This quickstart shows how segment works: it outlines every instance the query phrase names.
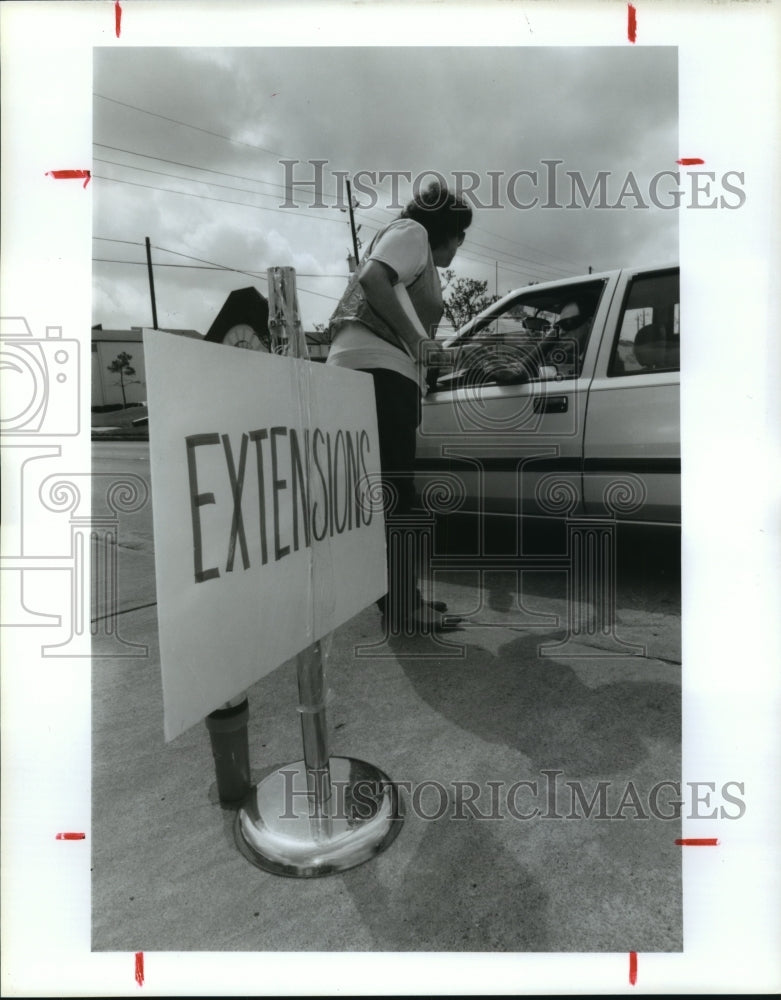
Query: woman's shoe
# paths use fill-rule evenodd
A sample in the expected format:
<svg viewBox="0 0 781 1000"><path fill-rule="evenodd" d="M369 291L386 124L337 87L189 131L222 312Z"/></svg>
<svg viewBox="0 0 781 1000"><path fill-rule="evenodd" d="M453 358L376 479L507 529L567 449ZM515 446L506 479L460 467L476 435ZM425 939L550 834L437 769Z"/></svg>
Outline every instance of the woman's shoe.
<svg viewBox="0 0 781 1000"><path fill-rule="evenodd" d="M419 634L424 635L455 630L462 619L457 616L443 615L427 605L424 601L411 618L403 619L400 625L399 632L407 634Z"/></svg>
<svg viewBox="0 0 781 1000"><path fill-rule="evenodd" d="M446 614L448 610L448 605L443 601L425 601L419 593L418 595L418 606L426 608L439 614ZM387 595L384 595L375 602L382 615L387 614ZM459 617L457 620L461 620Z"/></svg>
<svg viewBox="0 0 781 1000"><path fill-rule="evenodd" d="M443 601L427 601L421 599L419 607L423 608L427 613L437 615L443 616L447 627L451 627L463 621L463 616L452 614L448 614L448 605Z"/></svg>
<svg viewBox="0 0 781 1000"><path fill-rule="evenodd" d="M444 601L430 601L424 600L419 588L416 595L418 606L423 606L440 614L445 614L449 608Z"/></svg>

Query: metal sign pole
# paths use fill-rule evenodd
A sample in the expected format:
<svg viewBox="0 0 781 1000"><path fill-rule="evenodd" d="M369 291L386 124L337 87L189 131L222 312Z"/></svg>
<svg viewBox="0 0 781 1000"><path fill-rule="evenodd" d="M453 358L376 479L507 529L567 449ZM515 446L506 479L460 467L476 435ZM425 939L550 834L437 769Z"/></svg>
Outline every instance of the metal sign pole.
<svg viewBox="0 0 781 1000"><path fill-rule="evenodd" d="M323 648L318 641L296 656L303 749L303 759L274 771L253 788L236 815L235 834L239 850L255 866L275 874L296 877L316 877L352 868L385 849L396 837L403 821L398 789L380 769L357 759L330 756L326 712L326 696ZM272 352L305 359L309 356L298 306L294 268L278 267L268 270L269 304L269 326Z"/></svg>
<svg viewBox="0 0 781 1000"><path fill-rule="evenodd" d="M321 817L331 797L328 738L325 708L324 664L320 644L316 643L298 655L296 659L303 745L307 776L307 787L311 798L313 816ZM267 270L269 297L269 330L273 352L301 359L308 359L309 354L298 305L295 270L289 267L274 267Z"/></svg>

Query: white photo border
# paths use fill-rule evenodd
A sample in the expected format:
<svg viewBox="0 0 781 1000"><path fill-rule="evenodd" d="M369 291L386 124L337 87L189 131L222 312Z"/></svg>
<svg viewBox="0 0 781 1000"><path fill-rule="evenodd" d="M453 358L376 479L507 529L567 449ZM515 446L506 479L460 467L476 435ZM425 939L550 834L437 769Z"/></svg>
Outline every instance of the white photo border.
<svg viewBox="0 0 781 1000"><path fill-rule="evenodd" d="M779 677L779 397L781 292L779 161L781 13L777 2L638 2L636 44L679 47L680 154L745 174L746 203L737 211L680 211L682 299L687 335L682 366L684 781L720 777L745 781L746 815L732 824L702 821L689 835L719 837L719 851L684 851L684 953L640 955L637 990L660 993L763 992L779 989L781 799L779 795L781 692ZM121 36L116 38L116 6L110 2L2 3L2 315L25 317L36 337L53 324L82 341L81 384L88 387L91 284L91 192L79 182L54 183L47 171L92 166L92 51L95 46L409 45L412 21L417 44L627 45L628 4L533 2L304 3L144 2L122 2ZM283 953L149 953L143 989L134 980L134 953L91 953L90 842L57 843L58 830L90 830L90 661L44 661L25 629L2 632L3 848L3 996L251 995L337 994L347 982L403 994L490 993L630 993L627 954L422 954L317 954L293 957ZM81 435L58 443L64 471L90 470L89 393L81 392ZM23 455L3 447L3 464L10 474ZM4 510L4 533L13 532L17 509Z"/></svg>

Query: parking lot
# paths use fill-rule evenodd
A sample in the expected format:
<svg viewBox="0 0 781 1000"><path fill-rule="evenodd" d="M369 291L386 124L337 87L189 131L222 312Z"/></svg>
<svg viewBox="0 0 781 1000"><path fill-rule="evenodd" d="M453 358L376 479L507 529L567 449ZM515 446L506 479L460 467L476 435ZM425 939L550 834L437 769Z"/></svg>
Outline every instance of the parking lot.
<svg viewBox="0 0 781 1000"><path fill-rule="evenodd" d="M596 603L613 608L613 629L594 629L594 596L572 570L566 528L544 528L490 522L482 533L474 518L454 516L437 524L431 572L434 594L465 619L458 630L435 638L387 635L372 605L332 635L327 665L331 751L380 766L403 790L406 816L400 834L385 852L354 869L317 880L286 879L254 868L238 853L233 834L234 810L219 803L207 729L198 725L166 744L163 735L150 504L117 525L118 585L114 631L99 621L93 643L93 949L122 950L130 940L144 950L574 952L679 951L682 947L680 824L668 784L681 780L680 556L677 530L610 529L614 582ZM253 779L301 756L294 664L288 662L251 687L249 735ZM148 447L144 442L100 442L93 445L94 511L104 510L106 485L130 473L149 482Z"/></svg>

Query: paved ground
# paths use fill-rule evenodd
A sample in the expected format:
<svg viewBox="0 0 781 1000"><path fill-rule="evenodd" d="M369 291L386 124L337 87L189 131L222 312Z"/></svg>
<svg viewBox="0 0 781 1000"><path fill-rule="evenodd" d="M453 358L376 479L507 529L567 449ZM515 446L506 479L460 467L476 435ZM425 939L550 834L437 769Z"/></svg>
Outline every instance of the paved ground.
<svg viewBox="0 0 781 1000"><path fill-rule="evenodd" d="M680 594L677 540L640 534L618 542L615 636L643 648L640 655L606 656L617 645L610 636L579 637L575 645L539 651L568 637L567 576L561 569L478 574L441 566L435 592L468 619L444 646L429 639L387 638L376 610L368 608L334 634L327 668L331 753L365 759L417 791L418 815L410 794L401 834L387 850L356 869L319 879L290 879L262 872L239 855L233 836L234 810L219 804L207 728L199 724L166 745L163 735L150 506L121 519L118 536L119 564L118 638L99 622L93 673L93 950L218 951L650 952L682 950L680 822L652 816L651 791L657 783L681 778ZM301 757L294 664L289 662L249 689L252 777ZM111 474L131 471L149 480L144 445L95 445L94 471L102 473L93 508L100 511ZM476 783L479 811L498 818L456 817L459 781ZM584 817L572 785L591 797L607 781L607 818ZM453 525L436 539L438 554L469 550L469 526ZM537 782L537 795L529 785L515 798L516 813L540 811L533 819L511 815L506 793L518 781ZM430 819L440 804L438 786L448 794L444 816ZM144 654L117 659L116 652ZM557 799L549 799L554 776Z"/></svg>

